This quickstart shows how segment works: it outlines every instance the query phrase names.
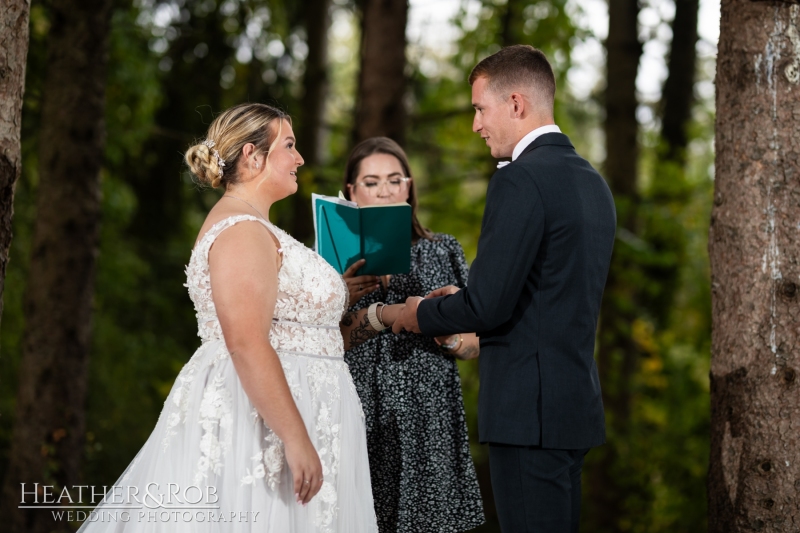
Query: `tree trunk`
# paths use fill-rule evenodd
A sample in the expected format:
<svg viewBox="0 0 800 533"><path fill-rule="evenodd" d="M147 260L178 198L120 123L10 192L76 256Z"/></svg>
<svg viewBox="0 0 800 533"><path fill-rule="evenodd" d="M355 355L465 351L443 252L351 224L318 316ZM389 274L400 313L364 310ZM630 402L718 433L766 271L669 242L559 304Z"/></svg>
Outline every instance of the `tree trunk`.
<svg viewBox="0 0 800 533"><path fill-rule="evenodd" d="M12 226L14 189L21 172L21 148L20 137L26 61L28 46L30 0L7 0L0 16L0 93L0 318L2 318L5 275L9 259L9 250L12 238Z"/></svg>
<svg viewBox="0 0 800 533"><path fill-rule="evenodd" d="M330 24L330 0L310 0L305 8L305 24L309 51L306 61L306 68L303 80L304 93L301 102L301 111L298 138L298 147L306 161L298 176L299 190L292 198L293 208L292 233L295 238L302 242L310 240L314 233L313 220L310 203L310 192L315 190L320 166L323 162L323 120L328 82L328 32Z"/></svg>
<svg viewBox="0 0 800 533"><path fill-rule="evenodd" d="M406 60L405 52L406 42L406 30L408 6L407 0L364 0L362 16L361 65L357 98L355 133L356 142L375 136L388 136L403 146L405 138L406 112L404 100L407 82L405 74Z"/></svg>
<svg viewBox="0 0 800 533"><path fill-rule="evenodd" d="M607 60L606 116L605 121L606 149L605 174L615 198L621 239L617 239L602 306L597 356L609 433L609 443L597 450L597 459L589 474L590 511L593 525L598 532L620 531L619 521L625 518L624 502L625 490L614 471L619 455L616 447L624 438L630 416L630 394L631 380L636 367L638 353L631 334L631 325L636 314L637 290L626 278L635 264L628 237L637 234L636 224L638 196L637 187L638 141L636 79L642 47L638 39L638 0L609 0L609 35L606 42Z"/></svg>
<svg viewBox="0 0 800 533"><path fill-rule="evenodd" d="M675 0L676 11L672 26L673 37L668 62L669 73L664 85L662 99L663 104L662 121L662 137L666 145L666 159L674 161L682 165L685 160L685 151L688 141L687 124L691 118L692 106L694 102L694 85L696 66L696 47L698 36L697 28L699 0Z"/></svg>
<svg viewBox="0 0 800 533"><path fill-rule="evenodd" d="M746 0L723 0L721 7L721 22L717 69L716 180L709 243L712 277L711 448L708 485L710 532L731 533L746 531L779 532L796 531L800 518L800 441L797 428L800 411L797 374L800 369L799 336L797 322L800 270L800 246L797 239L800 189L800 129L800 5L783 2L754 2Z"/></svg>
<svg viewBox="0 0 800 533"><path fill-rule="evenodd" d="M502 17L500 27L500 44L504 47L519 44L520 26L523 18L519 8L520 0L507 0L505 7L502 13Z"/></svg>
<svg viewBox="0 0 800 533"><path fill-rule="evenodd" d="M638 39L638 17L639 9L637 0L609 0L609 34L606 42L607 58L607 86L605 95L606 105L605 131L606 135L606 146L605 177L609 182L616 197L635 198L637 194L638 130L636 111L638 104L636 93L636 79L642 46ZM624 213L620 224L632 231L633 213Z"/></svg>
<svg viewBox="0 0 800 533"><path fill-rule="evenodd" d="M54 522L51 512L19 509L21 483L54 485L58 488L79 484L85 428L84 407L91 325L91 314L100 218L100 170L104 157L104 107L107 55L111 0L54 0L51 5L52 19L48 47L47 73L43 93L42 124L40 143L40 180L38 189L37 212L25 305L26 324L8 474L3 489L3 516L9 531L31 533L69 529L65 523Z"/></svg>
<svg viewBox="0 0 800 533"><path fill-rule="evenodd" d="M692 190L686 179L686 149L689 141L688 128L692 113L696 67L697 23L699 0L676 0L676 11L672 26L673 37L668 62L669 73L663 88L661 103L661 142L657 151L658 160L648 194L650 205L644 214L642 237L650 246L651 252L644 268L644 276L652 282L644 303L658 328L664 326L669 318L679 283L681 266L685 260L686 234L679 217L690 197Z"/></svg>

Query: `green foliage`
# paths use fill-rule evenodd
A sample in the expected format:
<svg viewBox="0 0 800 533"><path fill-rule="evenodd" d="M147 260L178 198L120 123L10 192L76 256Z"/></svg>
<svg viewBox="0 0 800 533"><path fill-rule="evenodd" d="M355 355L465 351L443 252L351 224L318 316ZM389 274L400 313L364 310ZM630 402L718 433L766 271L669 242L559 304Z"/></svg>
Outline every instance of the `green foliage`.
<svg viewBox="0 0 800 533"><path fill-rule="evenodd" d="M621 424L607 408L608 443L600 452L587 455L587 469L591 471L598 460L612 460L610 475L622 490L624 514L613 531L643 532L702 531L707 528L705 482L709 442L709 382L711 313L710 304L710 271L706 249L713 187L712 174L713 102L699 101L695 107L685 167L665 157L660 135L652 131L643 132L639 197L637 208L639 232L620 235L616 250L624 255L628 265L621 291L609 296L617 297L616 306L634 319L618 328L633 343L639 360L630 381L622 379L620 367L603 381L604 390L629 393L632 409L625 424ZM588 501L585 525L591 531L591 518L596 511ZM628 387L624 392L614 388L622 384Z"/></svg>
<svg viewBox="0 0 800 533"><path fill-rule="evenodd" d="M148 437L175 376L199 344L193 308L184 289L184 268L201 223L219 193L195 187L184 167L181 154L192 141L201 137L216 112L241 101L275 102L296 115L304 63L303 2L240 0L139 0L114 11L107 93L107 143L103 187L103 220L96 290L86 453L86 483L112 484ZM708 450L708 378L710 333L710 294L706 239L710 209L713 117L708 101L697 106L685 171L661 161L657 134L643 133L641 192L642 231L636 235L620 235L619 244L639 267L626 272L626 282L647 296L644 303L628 301L626 294L608 296L641 311L624 329L642 357L629 385L633 408L627 432L608 435L620 452L612 470L626 488L624 530L637 532L698 531L705 529L705 473ZM566 0L513 0L507 3L484 0L465 5L454 21L461 35L452 52L444 51L433 57L409 54L410 110L407 150L420 194L420 219L432 230L456 235L470 260L476 255L486 187L496 164L478 135L471 132L472 112L467 76L476 62L508 40L541 47L553 62L559 88L556 121L585 155L593 149L603 120L596 101L578 101L569 93L567 80L572 46L588 36L575 25L576 13ZM32 229L36 211L37 141L48 19L46 3L34 1L31 14L31 37L23 123L24 174L16 189L14 228L0 346L0 474L5 470L24 325L23 304ZM360 29L351 4L336 1L331 36L330 92L325 119L325 157L316 177L317 192L336 194L351 141ZM477 360L459 363L474 457L481 472L487 467L485 448L477 444ZM280 202L270 214L275 222L288 228L292 215L289 202ZM592 501L586 501L585 530L592 531ZM598 455L588 454L589 469Z"/></svg>
<svg viewBox="0 0 800 533"><path fill-rule="evenodd" d="M639 201L635 207L641 218L642 232L620 234L616 251L630 257L632 268L624 272L623 292L605 296L618 299L619 308L628 308L636 319L621 328L642 357L630 380L614 375L603 387L624 383L633 407L625 432L616 433L610 423L608 440L615 449L611 475L627 491L622 495L625 512L618 523L624 531L701 531L705 529L705 476L708 451L710 312L709 269L705 244L710 211L713 116L713 102L702 102L697 106L686 170L662 159L659 136L650 129L643 134ZM440 59L446 65L438 76L425 76L416 68L412 82L415 108L408 145L421 187L422 219L435 230L456 234L470 258L474 257L487 182L495 163L471 128L472 113L466 79L476 61L499 48L507 5L486 1L475 11L462 10L455 21L464 33L454 54ZM602 124L596 101L577 101L565 88L571 45L586 35L574 27L563 2L511 2L515 12L547 14L547 22L531 23L527 16L513 18L530 32L513 29L519 41L543 48L552 61L560 89L555 120L586 156L597 151L591 144ZM470 435L475 440L478 379L476 361L460 364ZM592 500L585 499L584 530L594 531ZM473 455L480 468L487 460L485 449L473 441ZM602 455L594 452L587 457L587 472ZM619 205L621 215L627 207Z"/></svg>

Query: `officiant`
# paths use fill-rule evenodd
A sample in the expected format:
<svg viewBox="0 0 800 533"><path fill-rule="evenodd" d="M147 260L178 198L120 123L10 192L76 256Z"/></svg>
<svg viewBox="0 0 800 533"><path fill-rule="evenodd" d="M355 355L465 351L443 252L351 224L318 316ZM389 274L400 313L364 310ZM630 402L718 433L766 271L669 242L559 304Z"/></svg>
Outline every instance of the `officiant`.
<svg viewBox="0 0 800 533"><path fill-rule="evenodd" d="M345 356L365 412L372 487L380 531L433 533L470 530L484 522L481 498L469 447L460 381L456 360L478 357L479 344L475 334L460 334L436 338L408 333L396 335L386 330L346 352ZM468 269L462 247L453 236L429 231L418 221L416 189L406 154L394 140L375 136L358 144L349 155L344 175L344 195L360 207L407 202L412 208L410 254L410 270L407 274L357 276L356 271L364 265L363 259L343 273L350 295L350 313L375 304L404 303L410 296L423 296L444 285L466 286Z"/></svg>

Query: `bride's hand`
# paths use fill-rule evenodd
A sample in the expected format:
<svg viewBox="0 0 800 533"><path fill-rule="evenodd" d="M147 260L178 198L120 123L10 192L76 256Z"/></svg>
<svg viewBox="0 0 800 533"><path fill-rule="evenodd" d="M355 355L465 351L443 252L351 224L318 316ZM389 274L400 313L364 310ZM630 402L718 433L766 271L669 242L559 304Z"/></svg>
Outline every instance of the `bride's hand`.
<svg viewBox="0 0 800 533"><path fill-rule="evenodd" d="M349 294L349 307L353 306L365 295L372 292L378 288L380 282L377 276L370 275L356 276L356 271L365 264L365 259L360 259L352 265L344 272L342 276L347 285Z"/></svg>
<svg viewBox="0 0 800 533"><path fill-rule="evenodd" d="M425 296L425 299L450 295L457 293L461 289L453 285L446 286L436 289Z"/></svg>
<svg viewBox="0 0 800 533"><path fill-rule="evenodd" d="M384 325L390 328L394 323L402 310L405 308L405 304L393 304L389 305L385 305L380 315L381 320Z"/></svg>
<svg viewBox="0 0 800 533"><path fill-rule="evenodd" d="M318 454L309 438L305 436L292 443L285 441L285 450L286 460L293 477L294 491L297 502L305 505L318 493L322 486L323 482L322 465Z"/></svg>

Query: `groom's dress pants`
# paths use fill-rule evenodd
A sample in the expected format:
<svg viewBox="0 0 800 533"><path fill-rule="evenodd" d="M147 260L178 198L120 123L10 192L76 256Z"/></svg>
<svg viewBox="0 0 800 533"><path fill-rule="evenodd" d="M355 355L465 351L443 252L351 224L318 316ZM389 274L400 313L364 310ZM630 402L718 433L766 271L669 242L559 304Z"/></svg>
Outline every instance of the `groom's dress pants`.
<svg viewBox="0 0 800 533"><path fill-rule="evenodd" d="M581 472L585 455L589 450L557 450L532 447L497 444L489 444L491 482L502 533L577 533L579 527L581 496Z"/></svg>

